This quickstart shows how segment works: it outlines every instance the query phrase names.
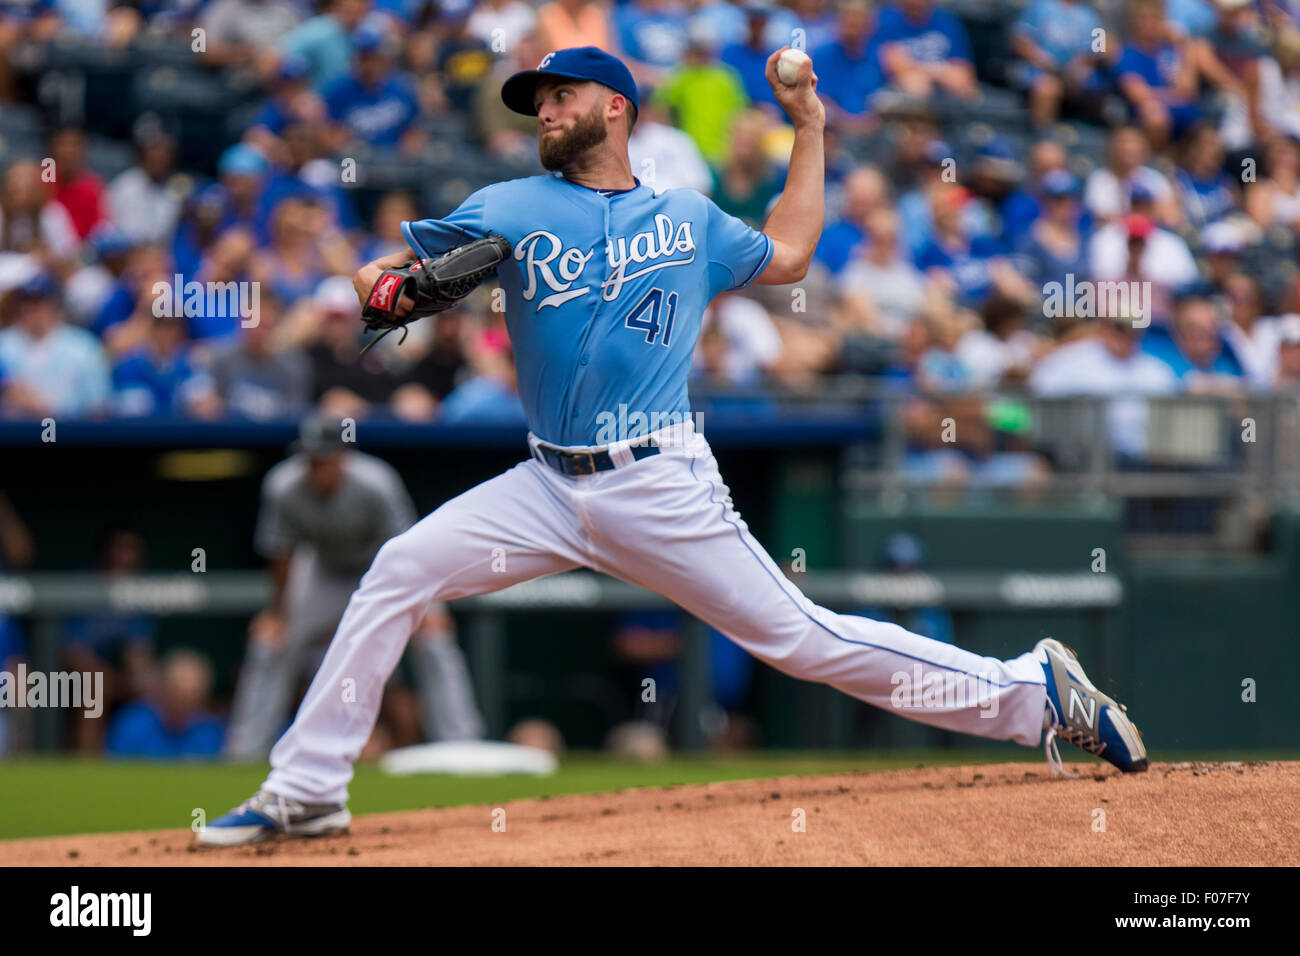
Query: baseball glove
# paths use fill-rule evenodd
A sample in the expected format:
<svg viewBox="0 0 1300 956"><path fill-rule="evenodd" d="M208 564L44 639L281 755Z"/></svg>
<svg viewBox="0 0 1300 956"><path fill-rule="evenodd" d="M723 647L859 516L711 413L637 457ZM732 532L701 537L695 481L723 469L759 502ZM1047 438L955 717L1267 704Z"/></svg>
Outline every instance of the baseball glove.
<svg viewBox="0 0 1300 956"><path fill-rule="evenodd" d="M500 263L509 257L511 250L510 242L498 233L490 235L448 251L438 258L418 260L407 266L385 270L372 287L362 312L362 320L367 331L383 330L362 351L367 350L390 332L401 327L404 339L409 323L452 307L492 274ZM414 303L409 313L401 315L397 310L404 295Z"/></svg>

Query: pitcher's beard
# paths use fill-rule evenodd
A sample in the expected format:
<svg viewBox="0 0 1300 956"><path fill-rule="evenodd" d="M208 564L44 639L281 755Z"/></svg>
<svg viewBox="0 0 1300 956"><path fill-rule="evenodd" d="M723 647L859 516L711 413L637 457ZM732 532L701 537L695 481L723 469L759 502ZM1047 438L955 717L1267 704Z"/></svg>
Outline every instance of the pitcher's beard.
<svg viewBox="0 0 1300 956"><path fill-rule="evenodd" d="M596 106L586 115L576 120L571 130L561 130L557 135L539 134L539 160L545 169L552 171L562 170L591 148L604 142L607 136L607 128L600 114L602 107Z"/></svg>

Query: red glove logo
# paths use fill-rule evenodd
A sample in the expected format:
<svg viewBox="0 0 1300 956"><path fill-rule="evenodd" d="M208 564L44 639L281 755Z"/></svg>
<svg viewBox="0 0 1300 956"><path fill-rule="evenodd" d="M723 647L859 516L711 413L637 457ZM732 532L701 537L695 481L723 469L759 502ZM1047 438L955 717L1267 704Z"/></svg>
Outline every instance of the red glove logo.
<svg viewBox="0 0 1300 956"><path fill-rule="evenodd" d="M394 297L404 281L397 275L386 274L381 276L372 289L366 305L383 311L391 311Z"/></svg>

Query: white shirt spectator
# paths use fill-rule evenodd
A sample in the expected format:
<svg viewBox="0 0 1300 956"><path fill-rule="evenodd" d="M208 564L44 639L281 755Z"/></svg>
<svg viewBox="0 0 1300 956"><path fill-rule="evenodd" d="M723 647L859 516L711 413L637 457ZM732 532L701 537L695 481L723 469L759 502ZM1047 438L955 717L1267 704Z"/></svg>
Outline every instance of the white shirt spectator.
<svg viewBox="0 0 1300 956"><path fill-rule="evenodd" d="M969 370L974 388L983 389L996 386L1009 369L1029 367L1033 363L1036 340L1032 334L1024 330L1017 331L1005 340L994 335L986 329L981 328L968 331L962 336L954 350L955 357Z"/></svg>
<svg viewBox="0 0 1300 956"><path fill-rule="evenodd" d="M1261 317L1255 321L1249 333L1236 323L1229 321L1220 324L1223 334L1242 364L1246 377L1253 387L1267 391L1277 376L1278 350L1283 324L1289 318L1300 323L1300 316L1284 316L1280 318Z"/></svg>
<svg viewBox="0 0 1300 956"><path fill-rule="evenodd" d="M1263 57L1259 63L1259 92L1260 110L1266 122L1284 135L1300 138L1300 74L1284 75L1277 62L1270 57Z"/></svg>
<svg viewBox="0 0 1300 956"><path fill-rule="evenodd" d="M905 258L897 256L890 263L883 265L860 255L851 259L836 279L840 294L845 297L860 297L868 300L874 305L880 321L879 334L894 341L901 339L905 327L922 311L925 298L925 279L921 272Z"/></svg>
<svg viewBox="0 0 1300 956"><path fill-rule="evenodd" d="M1137 349L1127 358L1119 358L1096 339L1086 339L1062 346L1043 358L1029 375L1028 384L1032 393L1046 397L1101 395L1116 396L1107 404L1106 417L1112 445L1117 451L1136 457L1143 457L1147 447L1147 403L1140 396L1157 396L1173 394L1179 387L1173 371L1167 364Z"/></svg>
<svg viewBox="0 0 1300 956"><path fill-rule="evenodd" d="M1114 172L1104 166L1097 169L1087 176L1082 204L1098 219L1112 219L1129 212L1129 197L1135 184L1141 183L1150 191L1158 204L1166 201L1172 194L1172 187L1166 177L1148 165L1137 168L1126 182L1121 182Z"/></svg>
<svg viewBox="0 0 1300 956"><path fill-rule="evenodd" d="M515 0L508 0L495 6L487 1L477 6L466 22L466 29L469 34L482 40L494 53L501 55L515 49L520 40L534 30L537 20L535 10L529 4Z"/></svg>
<svg viewBox="0 0 1300 956"><path fill-rule="evenodd" d="M1139 278L1174 289L1199 277L1196 263L1185 241L1177 235L1157 226L1146 239L1146 246L1138 264ZM1103 227L1095 232L1089 244L1089 260L1092 279L1103 281L1126 277L1128 264L1128 231L1121 221Z"/></svg>
<svg viewBox="0 0 1300 956"><path fill-rule="evenodd" d="M260 47L271 47L304 19L301 9L287 0L214 0L202 13L200 25L207 33L207 43L215 45L234 45Z"/></svg>
<svg viewBox="0 0 1300 956"><path fill-rule="evenodd" d="M181 201L168 187L167 182L155 183L140 167L132 167L118 175L108 187L108 204L112 220L126 235L140 243L168 242L173 235L181 212Z"/></svg>
<svg viewBox="0 0 1300 956"><path fill-rule="evenodd" d="M727 348L722 371L732 383L747 384L755 381L780 358L784 347L779 331L765 309L755 301L736 295L723 295L707 308L702 319L702 329L716 321Z"/></svg>
<svg viewBox="0 0 1300 956"><path fill-rule="evenodd" d="M707 195L711 193L712 182L708 167L699 149L688 134L667 125L648 121L638 121L629 140L629 154L633 174L658 194L672 188L690 188Z"/></svg>
<svg viewBox="0 0 1300 956"><path fill-rule="evenodd" d="M102 409L109 397L110 381L108 364L98 339L91 333L78 327L61 324L39 340L33 340L24 328L14 326L0 331L0 367L4 368L7 381L22 383L41 395L55 413L72 417L92 414Z"/></svg>

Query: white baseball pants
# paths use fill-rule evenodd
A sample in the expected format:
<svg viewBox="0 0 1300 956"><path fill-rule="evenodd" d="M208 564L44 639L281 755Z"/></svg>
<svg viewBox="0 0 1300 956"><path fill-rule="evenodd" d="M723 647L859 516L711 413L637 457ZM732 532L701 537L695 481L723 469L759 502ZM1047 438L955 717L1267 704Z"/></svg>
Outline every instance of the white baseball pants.
<svg viewBox="0 0 1300 956"><path fill-rule="evenodd" d="M523 581L584 566L663 594L778 670L797 678L824 682L856 698L937 727L1033 746L1040 741L1046 698L1044 671L1030 652L1005 662L914 634L894 624L828 611L806 598L759 545L735 510L708 443L690 424L661 432L661 453L635 462L625 443L609 446L617 469L570 478L533 458L449 501L382 548L352 596L327 653L293 723L272 750L267 790L305 802L345 802L353 763L373 730L384 686L416 624L432 601L448 601L504 588Z"/></svg>

